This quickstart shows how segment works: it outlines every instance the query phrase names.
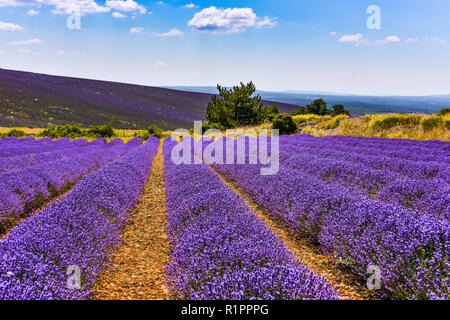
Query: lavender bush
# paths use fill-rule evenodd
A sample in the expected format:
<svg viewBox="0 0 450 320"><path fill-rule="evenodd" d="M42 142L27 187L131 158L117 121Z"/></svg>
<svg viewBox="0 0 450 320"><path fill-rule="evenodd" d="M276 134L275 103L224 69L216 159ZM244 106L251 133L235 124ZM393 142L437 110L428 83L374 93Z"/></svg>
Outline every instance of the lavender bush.
<svg viewBox="0 0 450 320"><path fill-rule="evenodd" d="M323 157L312 154L298 153L283 146L280 149L280 162L282 166L316 177L330 183L343 185L361 193L371 198L418 210L425 213L450 220L450 186L445 180L438 178L427 179L425 176L423 179L412 179L400 173L387 170L374 169L368 166L350 161L341 160L330 157ZM449 170L449 166L443 166L441 173ZM415 172L425 172L428 167L426 164L424 169ZM396 161L392 160L394 166Z"/></svg>
<svg viewBox="0 0 450 320"><path fill-rule="evenodd" d="M29 167L59 160L66 159L85 153L95 150L100 150L99 146L110 146L123 143L123 141L119 139L106 144L101 139L88 143L86 139L86 145L82 141L76 144L70 145L66 148L52 151L41 152L5 158L0 158L0 174L24 169Z"/></svg>
<svg viewBox="0 0 450 320"><path fill-rule="evenodd" d="M450 264L448 258L450 247L450 221L423 214L414 208L408 209L392 204L384 203L369 198L365 195L328 180L324 180L308 173L308 165L314 165L305 156L297 155L303 160L293 165L286 161L282 162L279 173L273 176L260 176L258 165L214 165L220 172L233 180L242 188L260 205L269 211L295 232L317 241L324 251L345 262L347 266L363 279L367 279L367 268L373 264L381 269L382 285L381 296L396 299L450 299L449 282ZM436 143L438 149L434 154L440 158L449 144ZM327 148L338 149L340 139L335 137ZM314 168L322 166L327 169L326 159L316 159L317 163ZM320 144L322 139L301 137L298 139L309 139ZM344 144L353 141L352 139L344 139ZM346 179L356 179L355 175L350 175ZM448 201L444 208L448 213ZM361 139L355 139L357 143L361 143ZM391 148L387 145L382 146L386 149ZM421 142L419 148L425 148ZM442 198L449 194L440 194ZM367 180L363 177L361 183ZM290 157L293 162L295 157Z"/></svg>
<svg viewBox="0 0 450 320"><path fill-rule="evenodd" d="M171 151L174 143L166 139L164 147L165 170L167 197L168 224L167 231L172 244L172 256L166 270L168 277L168 285L174 297L178 299L210 300L215 299L247 300L258 299L337 299L337 295L324 278L316 275L304 265L299 263L270 230L251 212L242 199L228 188L212 170L205 165L174 165L171 160Z"/></svg>
<svg viewBox="0 0 450 320"><path fill-rule="evenodd" d="M0 150L0 158L12 157L36 153L40 153L50 151L67 148L72 146L76 146L87 145L88 141L84 139L77 140L73 141L68 138L64 138L56 140L53 140L49 138L45 138L37 140L33 137L28 137L18 140L20 141L12 140L2 144L2 148Z"/></svg>
<svg viewBox="0 0 450 320"><path fill-rule="evenodd" d="M149 173L153 157L157 150L160 141L152 138L147 143L81 179L66 197L26 220L11 231L8 237L0 244L0 299L83 299L88 297L99 274L107 267L109 259L114 249L120 242L119 234L127 220L130 211L135 205ZM81 286L78 290L68 285L70 266L78 266L81 277Z"/></svg>
<svg viewBox="0 0 450 320"><path fill-rule="evenodd" d="M110 161L119 157L140 145L143 141L139 138L136 138L124 145L114 141L105 146L99 145L89 152L80 154L73 157L26 168L22 170L6 173L0 175L0 228L3 219L13 216L20 216L38 207L44 202L54 197L62 191L69 185L74 183L84 175Z"/></svg>

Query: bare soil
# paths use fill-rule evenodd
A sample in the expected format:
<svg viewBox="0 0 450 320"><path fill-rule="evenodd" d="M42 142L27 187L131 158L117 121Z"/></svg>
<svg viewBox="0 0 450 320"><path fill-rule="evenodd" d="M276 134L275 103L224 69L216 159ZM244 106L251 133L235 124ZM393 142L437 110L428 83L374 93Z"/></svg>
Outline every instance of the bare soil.
<svg viewBox="0 0 450 320"><path fill-rule="evenodd" d="M99 300L165 300L170 298L170 293L165 284L165 275L164 268L168 264L170 251L169 244L165 231L166 225L166 195L164 181L164 162L162 154L162 145L154 158L151 172L138 204L130 218L130 222L122 233L123 245L118 248L112 259L112 263L108 270L101 275L93 291L92 299Z"/></svg>

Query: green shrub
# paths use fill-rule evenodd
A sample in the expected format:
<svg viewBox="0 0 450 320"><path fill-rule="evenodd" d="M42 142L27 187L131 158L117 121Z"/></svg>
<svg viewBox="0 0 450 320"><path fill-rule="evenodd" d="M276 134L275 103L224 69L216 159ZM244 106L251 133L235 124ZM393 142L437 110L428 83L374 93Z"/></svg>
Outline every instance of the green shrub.
<svg viewBox="0 0 450 320"><path fill-rule="evenodd" d="M444 116L448 114L450 114L450 108L445 108L439 111L441 112L437 113L439 114L437 115Z"/></svg>
<svg viewBox="0 0 450 320"><path fill-rule="evenodd" d="M333 110L331 111L331 115L336 116L341 115L345 115L349 116L350 114L348 110L346 110L344 105L340 104L333 106Z"/></svg>
<svg viewBox="0 0 450 320"><path fill-rule="evenodd" d="M307 114L306 108L302 107L295 109L290 113L294 116L300 115L304 115Z"/></svg>
<svg viewBox="0 0 450 320"><path fill-rule="evenodd" d="M150 137L156 137L160 138L160 139L164 137L164 134L162 130L158 127L154 125L151 125L147 130L148 133Z"/></svg>
<svg viewBox="0 0 450 320"><path fill-rule="evenodd" d="M4 137L15 137L19 138L24 137L27 135L24 131L16 129L13 129L11 130L5 134L4 133Z"/></svg>
<svg viewBox="0 0 450 320"><path fill-rule="evenodd" d="M437 116L430 116L432 117L425 118L422 122L422 126L424 131L430 131L436 128L442 124L443 123L442 118L441 118Z"/></svg>
<svg viewBox="0 0 450 320"><path fill-rule="evenodd" d="M110 138L116 135L114 129L111 124L105 124L107 125L93 126L89 127L86 132L88 136L98 138L102 137L106 138Z"/></svg>
<svg viewBox="0 0 450 320"><path fill-rule="evenodd" d="M67 125L63 126L59 125L57 126L52 125L45 129L39 136L44 137L48 137L54 139L65 138L69 138L71 139L80 137L84 136L84 130L78 126L76 125Z"/></svg>
<svg viewBox="0 0 450 320"><path fill-rule="evenodd" d="M143 140L147 140L152 137L157 137L160 139L164 138L164 132L158 127L153 125L149 127L146 131L137 133L136 132L135 137L139 137L143 139Z"/></svg>
<svg viewBox="0 0 450 320"><path fill-rule="evenodd" d="M263 107L262 111L260 115L261 118L259 122L263 123L272 122L275 117L280 113L279 110L279 108L277 104L273 104Z"/></svg>
<svg viewBox="0 0 450 320"><path fill-rule="evenodd" d="M277 129L280 131L280 135L287 134L291 134L296 132L297 131L297 127L293 120L293 116L286 114L281 114L277 116L276 116L274 120L273 119L272 127L273 129Z"/></svg>

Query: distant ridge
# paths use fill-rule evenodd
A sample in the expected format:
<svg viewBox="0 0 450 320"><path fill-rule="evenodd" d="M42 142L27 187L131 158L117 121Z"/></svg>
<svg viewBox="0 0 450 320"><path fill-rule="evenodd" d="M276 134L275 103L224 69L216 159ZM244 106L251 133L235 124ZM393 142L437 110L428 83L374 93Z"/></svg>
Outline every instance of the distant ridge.
<svg viewBox="0 0 450 320"><path fill-rule="evenodd" d="M371 96L324 92L317 91L313 92L297 90L289 90L280 92L264 91L257 91L263 99L283 102L298 105L306 105L319 98L323 99L331 106L335 104L344 104L346 108L351 114L358 115L377 113L393 113L397 112L404 113L435 113L445 107L450 107L450 95L410 96ZM165 87L167 88L197 92L217 93L217 88L210 86L184 86L177 86L173 87Z"/></svg>
<svg viewBox="0 0 450 320"><path fill-rule="evenodd" d="M111 122L116 128L144 128L152 124L157 125L164 129L169 130L179 128L192 128L194 120L204 120L207 104L213 94L206 93L190 92L163 88L85 79L56 76L26 72L0 69L0 126L14 126L43 127L53 124L65 124L72 123L87 126ZM289 112L299 106L287 103L278 103L281 112ZM266 104L273 103L269 101L262 101Z"/></svg>

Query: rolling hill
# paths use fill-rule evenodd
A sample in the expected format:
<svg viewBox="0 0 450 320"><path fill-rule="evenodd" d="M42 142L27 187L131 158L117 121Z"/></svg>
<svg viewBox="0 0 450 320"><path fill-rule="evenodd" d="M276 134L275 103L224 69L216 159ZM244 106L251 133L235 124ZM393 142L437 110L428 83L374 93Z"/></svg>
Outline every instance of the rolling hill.
<svg viewBox="0 0 450 320"><path fill-rule="evenodd" d="M56 76L26 72L0 69L0 126L10 126L45 127L51 124L64 124L73 123L85 126L101 124L111 122L116 128L144 128L152 124L157 125L164 129L169 130L179 128L192 128L194 120L204 120L207 104L211 98L212 94L120 83ZM298 106L285 103L278 103L281 112L289 112ZM262 101L266 104L273 103L269 101Z"/></svg>

